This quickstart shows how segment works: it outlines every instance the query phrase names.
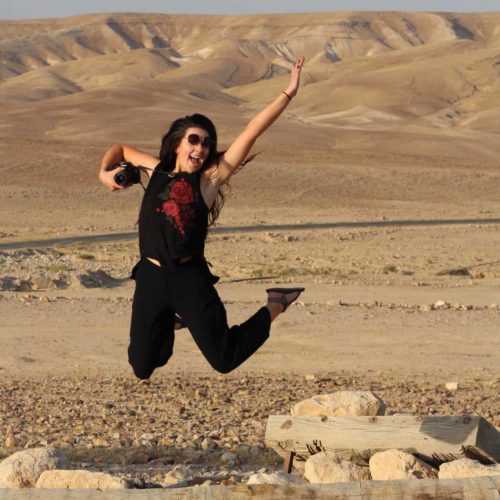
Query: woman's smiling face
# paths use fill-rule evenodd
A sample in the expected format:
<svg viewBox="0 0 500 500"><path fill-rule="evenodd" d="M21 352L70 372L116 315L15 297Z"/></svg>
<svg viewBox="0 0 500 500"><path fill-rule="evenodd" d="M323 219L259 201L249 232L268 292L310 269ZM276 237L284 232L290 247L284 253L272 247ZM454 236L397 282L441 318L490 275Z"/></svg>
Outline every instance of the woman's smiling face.
<svg viewBox="0 0 500 500"><path fill-rule="evenodd" d="M206 130L198 127L189 127L186 131L180 143L177 147L175 151L177 155L176 162L175 171L180 172L195 172L200 169L208 156L210 149L207 143L210 138Z"/></svg>

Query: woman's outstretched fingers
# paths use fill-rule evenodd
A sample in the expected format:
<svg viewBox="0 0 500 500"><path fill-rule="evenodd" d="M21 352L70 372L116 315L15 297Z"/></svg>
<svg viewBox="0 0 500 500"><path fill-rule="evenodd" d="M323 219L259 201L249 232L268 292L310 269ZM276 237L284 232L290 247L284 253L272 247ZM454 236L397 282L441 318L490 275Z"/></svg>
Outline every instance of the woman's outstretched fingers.
<svg viewBox="0 0 500 500"><path fill-rule="evenodd" d="M305 60L305 59L304 55L296 60L294 64L294 68L298 69L299 70L301 69L303 64Z"/></svg>
<svg viewBox="0 0 500 500"><path fill-rule="evenodd" d="M285 90L286 95L290 97L294 97L297 93L300 82L300 75L302 67L304 63L305 59L304 57L300 57L294 62L292 69L290 81L288 86Z"/></svg>

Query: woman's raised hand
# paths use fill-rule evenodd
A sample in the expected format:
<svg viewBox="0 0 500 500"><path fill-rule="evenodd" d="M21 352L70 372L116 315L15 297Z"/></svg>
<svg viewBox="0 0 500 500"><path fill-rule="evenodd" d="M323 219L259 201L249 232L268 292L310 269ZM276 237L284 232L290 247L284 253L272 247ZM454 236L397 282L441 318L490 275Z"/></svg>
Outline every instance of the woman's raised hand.
<svg viewBox="0 0 500 500"><path fill-rule="evenodd" d="M304 63L305 59L304 57L300 57L300 58L296 60L294 64L292 69L290 81L287 87L284 91L290 98L294 97L297 93L300 83L300 76L302 67Z"/></svg>

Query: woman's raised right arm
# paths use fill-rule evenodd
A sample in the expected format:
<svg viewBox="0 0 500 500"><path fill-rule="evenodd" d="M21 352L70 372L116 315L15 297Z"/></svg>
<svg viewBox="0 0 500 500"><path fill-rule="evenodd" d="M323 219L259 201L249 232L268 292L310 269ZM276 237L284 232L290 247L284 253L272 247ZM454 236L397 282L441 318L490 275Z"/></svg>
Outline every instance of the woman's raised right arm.
<svg viewBox="0 0 500 500"><path fill-rule="evenodd" d="M129 162L136 166L142 166L147 168L148 175L150 176L160 161L157 157L143 152L127 145L123 145L115 144L109 148L102 158L101 165L99 172L99 181L110 191L124 189L131 186L119 186L114 180L114 176L124 167L117 167L116 164L124 161Z"/></svg>

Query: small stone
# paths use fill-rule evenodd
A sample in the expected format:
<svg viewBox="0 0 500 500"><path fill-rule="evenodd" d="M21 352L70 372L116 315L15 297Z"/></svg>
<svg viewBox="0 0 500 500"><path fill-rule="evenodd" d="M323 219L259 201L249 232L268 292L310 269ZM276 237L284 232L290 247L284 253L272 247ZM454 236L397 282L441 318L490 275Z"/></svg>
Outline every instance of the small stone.
<svg viewBox="0 0 500 500"><path fill-rule="evenodd" d="M13 448L18 446L18 442L14 434L14 431L12 426L8 426L7 433L5 443L5 447L8 448Z"/></svg>
<svg viewBox="0 0 500 500"><path fill-rule="evenodd" d="M201 443L201 448L204 450L210 450L218 448L218 444L212 439L210 438L205 438Z"/></svg>
<svg viewBox="0 0 500 500"><path fill-rule="evenodd" d="M232 452L226 452L222 454L220 458L220 462L223 464L232 464L230 465L237 463L238 459L236 454Z"/></svg>
<svg viewBox="0 0 500 500"><path fill-rule="evenodd" d="M449 382L445 384L446 391L447 390L451 392L457 391L459 386L458 387L458 382Z"/></svg>
<svg viewBox="0 0 500 500"><path fill-rule="evenodd" d="M300 484L305 482L297 477L287 473L283 472L278 472L270 474L264 473L260 473L252 474L246 483L250 485L255 484L279 484L283 485L290 484Z"/></svg>
<svg viewBox="0 0 500 500"><path fill-rule="evenodd" d="M326 303L327 307L337 307L342 305L342 301L335 299L333 300L328 300Z"/></svg>
<svg viewBox="0 0 500 500"><path fill-rule="evenodd" d="M397 480L412 479L433 478L437 477L437 471L429 465L410 454L400 450L392 449L376 453L371 457L369 462L370 472L373 480Z"/></svg>
<svg viewBox="0 0 500 500"><path fill-rule="evenodd" d="M109 447L110 445L111 444L107 441L101 438L96 438L92 441L92 445L96 447Z"/></svg>
<svg viewBox="0 0 500 500"><path fill-rule="evenodd" d="M333 483L359 481L370 479L370 473L367 467L361 467L341 458L341 457L332 452L320 452L309 457L305 464L304 476L310 483Z"/></svg>
<svg viewBox="0 0 500 500"><path fill-rule="evenodd" d="M237 483L237 481L235 477L229 477L229 478L221 480L220 483L221 485L225 486L229 486L236 485Z"/></svg>
<svg viewBox="0 0 500 500"><path fill-rule="evenodd" d="M384 415L386 406L383 400L372 392L366 391L337 391L339 392L329 394L312 396L314 397L302 401L293 406L291 413L294 416L369 416Z"/></svg>
<svg viewBox="0 0 500 500"><path fill-rule="evenodd" d="M36 488L55 489L97 489L101 490L110 489L129 489L128 483L122 479L100 472L93 472L85 470L50 470L42 473L39 478L36 484Z"/></svg>
<svg viewBox="0 0 500 500"><path fill-rule="evenodd" d="M470 477L493 476L500 476L500 464L488 465L484 465L474 460L463 458L465 459L460 459L450 462L442 464L439 469L439 479L452 479Z"/></svg>
<svg viewBox="0 0 500 500"><path fill-rule="evenodd" d="M450 304L442 300L438 300L440 301L437 301L433 304L432 309L437 310L445 309L449 309L451 307Z"/></svg>

